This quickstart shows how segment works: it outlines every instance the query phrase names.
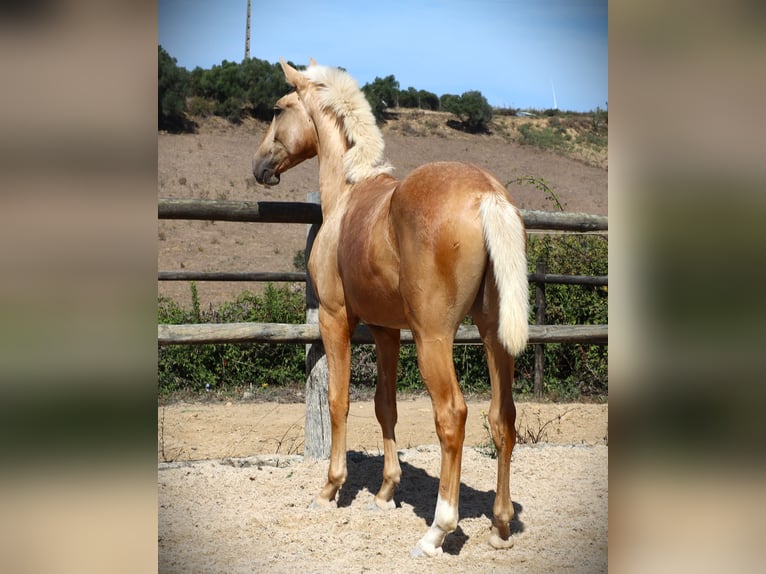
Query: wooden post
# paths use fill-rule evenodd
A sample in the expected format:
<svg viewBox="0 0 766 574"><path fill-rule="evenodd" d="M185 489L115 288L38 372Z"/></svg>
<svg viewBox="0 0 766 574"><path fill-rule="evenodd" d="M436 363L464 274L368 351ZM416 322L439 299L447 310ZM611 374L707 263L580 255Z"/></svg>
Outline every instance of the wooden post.
<svg viewBox="0 0 766 574"><path fill-rule="evenodd" d="M546 272L546 264L542 259L537 262L535 275L541 280L535 281L535 321L537 325L545 325L545 283L541 281ZM545 344L537 344L534 348L535 355L534 368L534 393L539 399L543 394L544 356Z"/></svg>
<svg viewBox="0 0 766 574"><path fill-rule="evenodd" d="M306 409L304 443L304 457L312 459L328 459L330 455L331 435L331 430L328 401L328 373L327 360L322 342L306 345L306 371L307 375L306 390ZM307 270L306 279L306 323L311 324L318 324L318 304L313 285ZM320 224L310 224L308 228L305 255L305 261L307 266L315 237L319 229ZM307 202L320 203L320 194L316 192L309 192Z"/></svg>

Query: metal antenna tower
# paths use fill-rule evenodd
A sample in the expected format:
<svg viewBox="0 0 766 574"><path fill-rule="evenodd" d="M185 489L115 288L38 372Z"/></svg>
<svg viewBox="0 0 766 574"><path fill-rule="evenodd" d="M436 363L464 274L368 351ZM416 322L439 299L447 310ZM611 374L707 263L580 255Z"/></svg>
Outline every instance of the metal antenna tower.
<svg viewBox="0 0 766 574"><path fill-rule="evenodd" d="M245 52L244 56L245 60L249 59L250 55L250 32L251 10L251 0L247 0L247 16L246 29L245 48Z"/></svg>

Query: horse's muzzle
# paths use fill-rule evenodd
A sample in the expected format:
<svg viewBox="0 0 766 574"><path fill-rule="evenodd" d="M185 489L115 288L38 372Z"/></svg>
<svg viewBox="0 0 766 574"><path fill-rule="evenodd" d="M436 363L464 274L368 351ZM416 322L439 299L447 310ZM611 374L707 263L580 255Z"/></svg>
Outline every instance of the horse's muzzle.
<svg viewBox="0 0 766 574"><path fill-rule="evenodd" d="M280 183L280 174L275 171L268 159L265 159L261 161L253 160L253 173L255 178L258 183L268 186L276 185Z"/></svg>
<svg viewBox="0 0 766 574"><path fill-rule="evenodd" d="M274 186L280 184L280 175L272 170L265 170L259 174L255 174L255 178L258 183L268 186Z"/></svg>

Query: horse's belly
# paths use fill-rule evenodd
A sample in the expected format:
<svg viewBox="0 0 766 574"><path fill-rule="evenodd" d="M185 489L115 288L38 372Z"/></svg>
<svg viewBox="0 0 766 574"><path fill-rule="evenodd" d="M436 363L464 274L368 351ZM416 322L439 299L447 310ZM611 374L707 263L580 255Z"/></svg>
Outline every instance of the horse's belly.
<svg viewBox="0 0 766 574"><path fill-rule="evenodd" d="M395 285L388 279L379 275L371 274L354 275L354 277L347 277L343 280L346 302L350 311L366 324L395 328L404 328L408 327L401 298L398 291L398 278Z"/></svg>

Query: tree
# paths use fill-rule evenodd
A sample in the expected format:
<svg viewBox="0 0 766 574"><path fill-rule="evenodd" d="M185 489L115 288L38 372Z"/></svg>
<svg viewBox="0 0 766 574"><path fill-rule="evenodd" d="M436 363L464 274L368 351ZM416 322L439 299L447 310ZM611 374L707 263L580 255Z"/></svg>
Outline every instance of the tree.
<svg viewBox="0 0 766 574"><path fill-rule="evenodd" d="M419 104L418 91L413 87L408 87L407 90L403 90L399 92L398 98L398 102L401 107L410 108L418 108Z"/></svg>
<svg viewBox="0 0 766 574"><path fill-rule="evenodd" d="M440 98L440 109L447 112L456 113L456 111L459 107L460 96L452 94L443 94Z"/></svg>
<svg viewBox="0 0 766 574"><path fill-rule="evenodd" d="M433 93L423 90L418 90L413 87L408 87L407 90L400 91L398 95L398 105L402 107L435 110L439 109L439 98Z"/></svg>
<svg viewBox="0 0 766 574"><path fill-rule="evenodd" d="M362 90L371 106L373 113L378 121L383 121L385 110L390 107L398 107L399 83L392 74L384 78L376 77L374 81L363 86Z"/></svg>
<svg viewBox="0 0 766 574"><path fill-rule="evenodd" d="M263 120L270 120L273 114L274 103L291 89L285 80L284 74L279 63L271 64L264 60L253 58L245 61L241 65L243 82L246 89L246 100L252 107L251 112L253 116Z"/></svg>
<svg viewBox="0 0 766 574"><path fill-rule="evenodd" d="M184 114L186 96L188 91L188 72L183 68L178 67L176 59L171 57L162 47L158 45L158 128L176 131L187 127Z"/></svg>
<svg viewBox="0 0 766 574"><path fill-rule="evenodd" d="M224 61L208 70L196 68L190 74L190 94L207 102L216 115L225 117L236 124L248 113L260 119L267 120L272 117L274 102L290 90L280 66L255 58L249 58L240 63Z"/></svg>
<svg viewBox="0 0 766 574"><path fill-rule="evenodd" d="M439 97L434 93L424 90L418 90L419 106L421 109L438 110L440 103Z"/></svg>
<svg viewBox="0 0 766 574"><path fill-rule="evenodd" d="M492 109L480 91L468 91L459 96L444 94L441 99L442 109L452 113L457 116L465 130L472 132L485 132L489 130L489 123L492 118Z"/></svg>

